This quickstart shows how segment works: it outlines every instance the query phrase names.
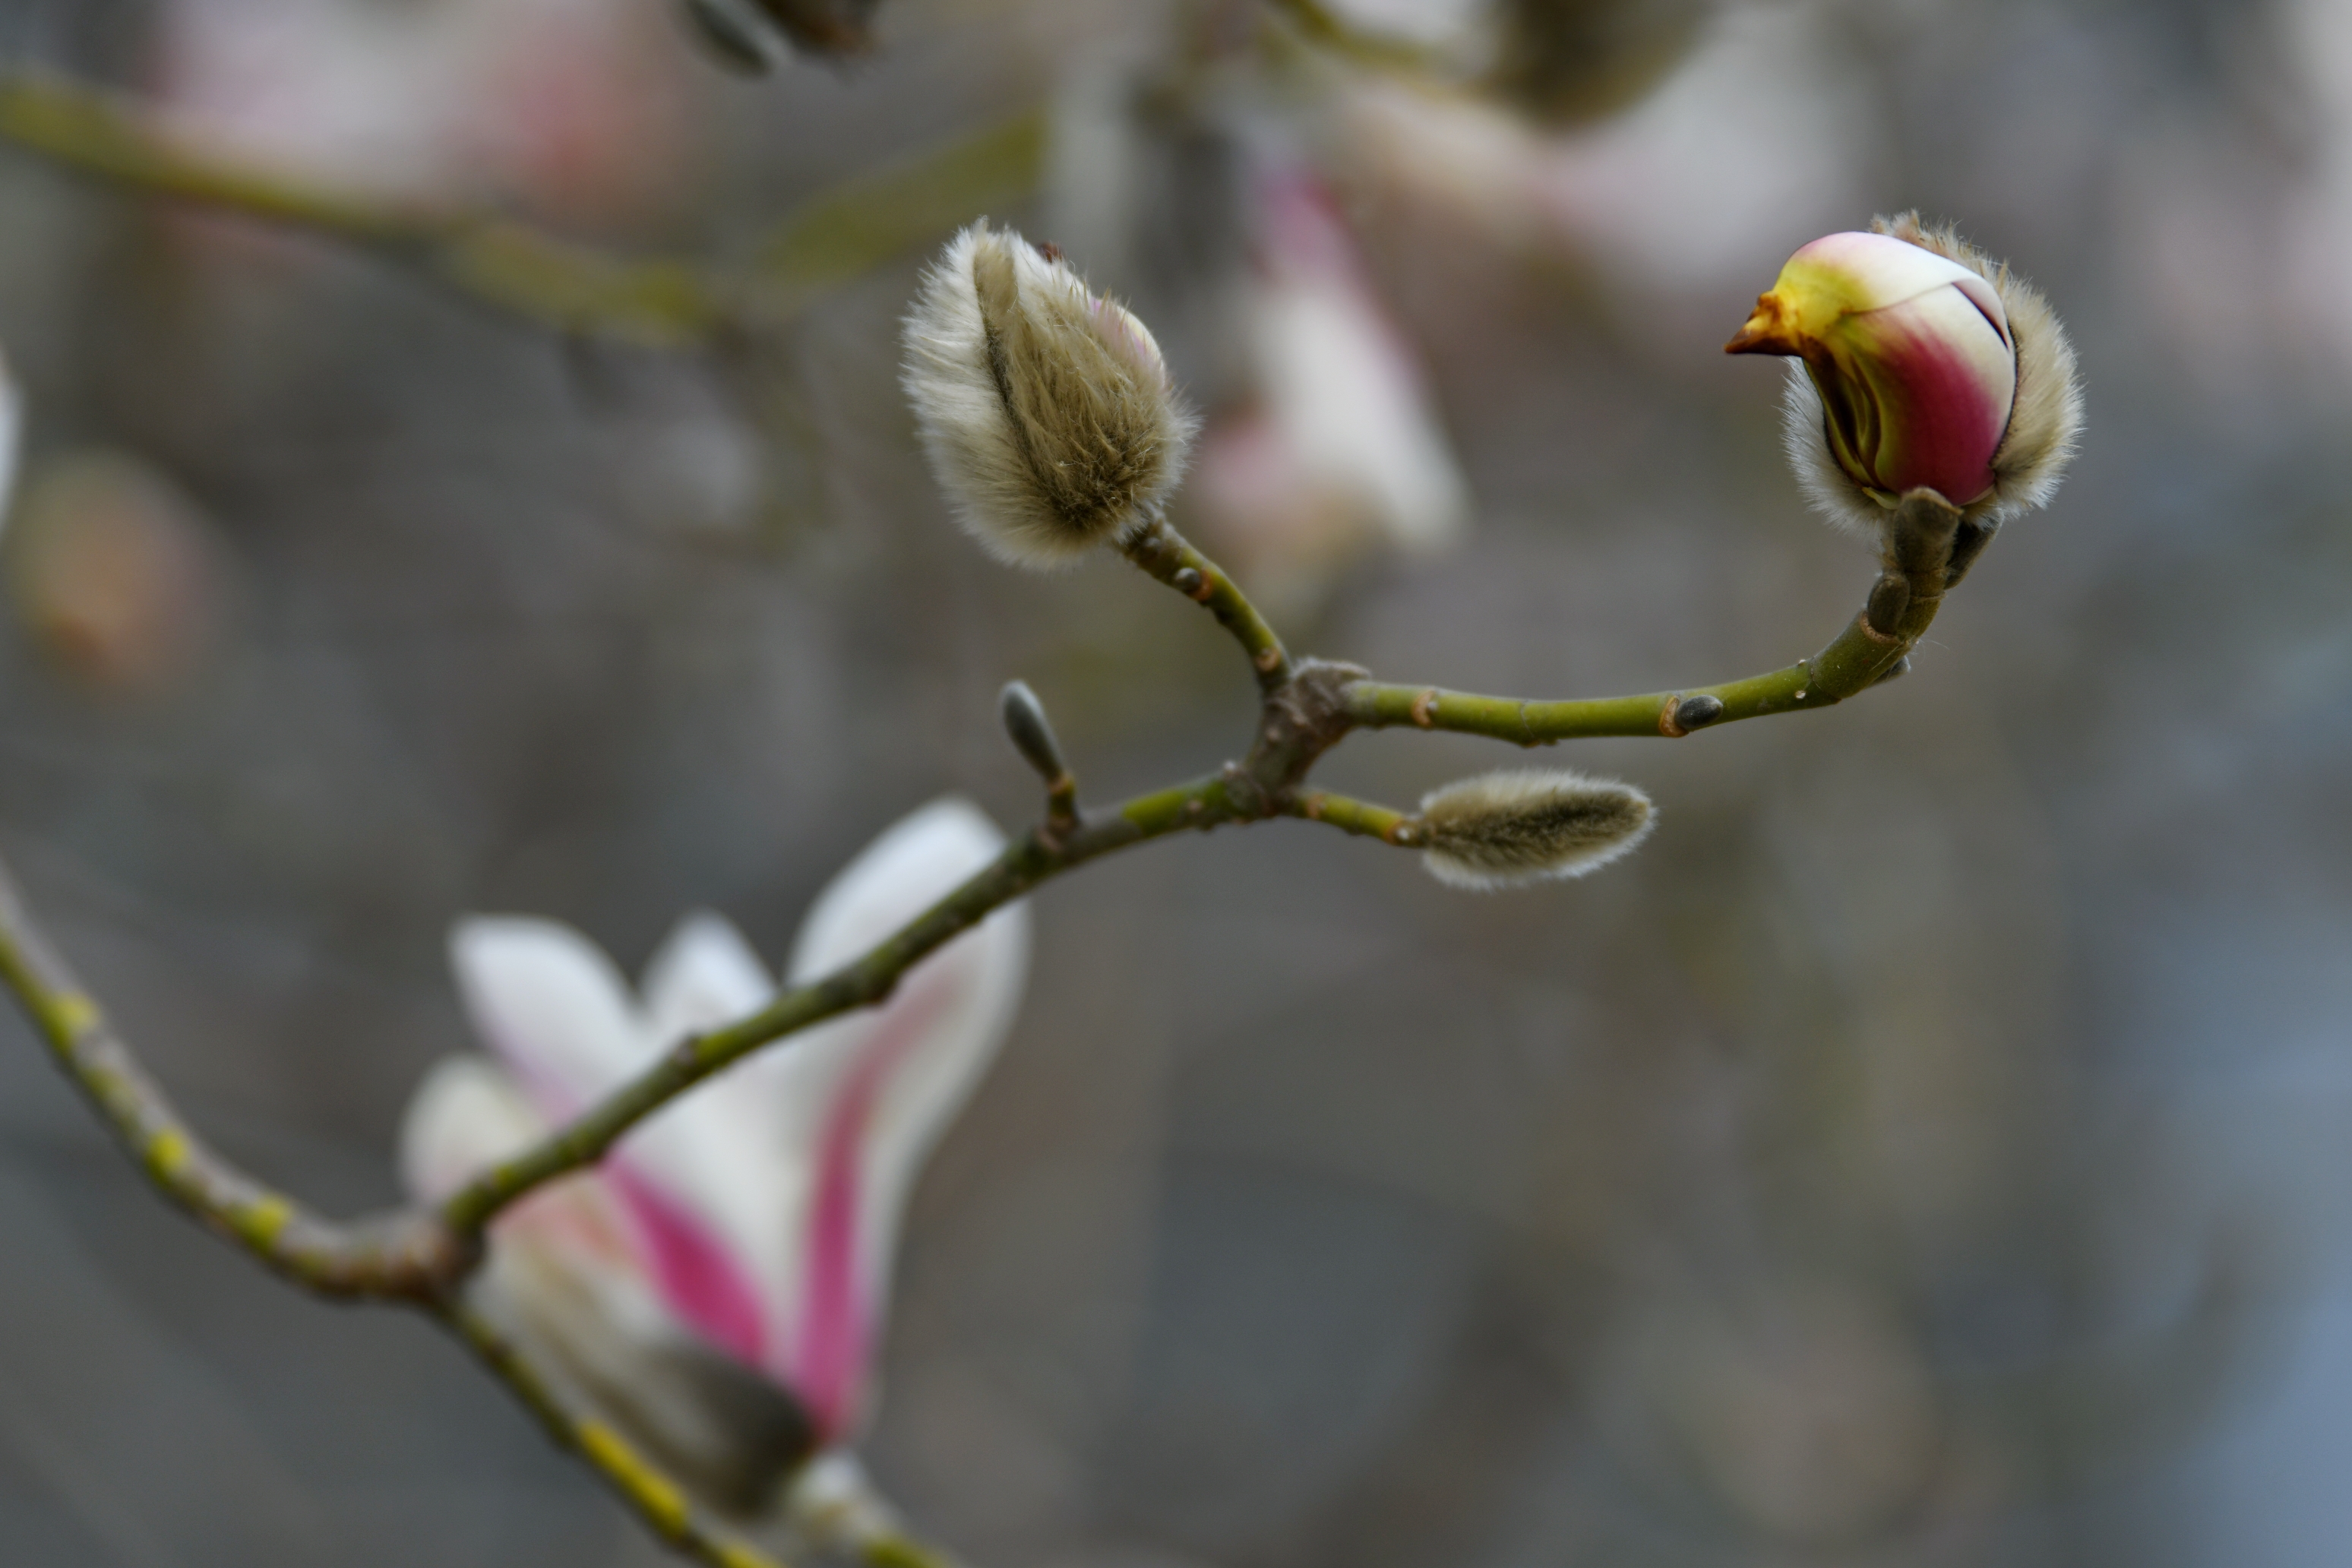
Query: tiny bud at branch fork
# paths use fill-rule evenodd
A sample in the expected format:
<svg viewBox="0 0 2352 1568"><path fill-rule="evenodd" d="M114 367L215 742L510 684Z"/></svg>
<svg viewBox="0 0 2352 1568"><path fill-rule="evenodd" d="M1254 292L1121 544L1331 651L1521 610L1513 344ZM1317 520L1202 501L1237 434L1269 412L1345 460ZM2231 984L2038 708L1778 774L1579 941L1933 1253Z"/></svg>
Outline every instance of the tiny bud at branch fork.
<svg viewBox="0 0 2352 1568"><path fill-rule="evenodd" d="M1048 568L1071 563L1099 545L1124 538L1153 514L1181 475L1195 422L1176 395L1156 342L1139 320L1111 300L1094 295L1059 255L982 222L960 233L928 275L906 323L904 383L931 468L968 532L1007 563Z"/></svg>
<svg viewBox="0 0 2352 1568"><path fill-rule="evenodd" d="M1908 215L1877 221L1873 231L1832 234L1799 249L1726 352L1790 356L1787 444L1801 480L1816 504L1840 521L1874 533L1904 492L1932 489L1983 527L2047 502L2074 447L2082 417L2074 353L2041 295L1946 229L1930 229Z"/></svg>
<svg viewBox="0 0 2352 1568"><path fill-rule="evenodd" d="M1649 797L1632 785L1563 770L1506 770L1460 781L1433 793L1422 802L1421 827L1425 843L1424 863L1433 875L1451 886L1483 890L1585 875L1632 851L1649 834L1654 816Z"/></svg>
<svg viewBox="0 0 2352 1568"><path fill-rule="evenodd" d="M1000 695L1000 713L1011 740L1029 765L1050 785L1068 771L1059 744L1041 702L1024 681L1008 681Z"/></svg>

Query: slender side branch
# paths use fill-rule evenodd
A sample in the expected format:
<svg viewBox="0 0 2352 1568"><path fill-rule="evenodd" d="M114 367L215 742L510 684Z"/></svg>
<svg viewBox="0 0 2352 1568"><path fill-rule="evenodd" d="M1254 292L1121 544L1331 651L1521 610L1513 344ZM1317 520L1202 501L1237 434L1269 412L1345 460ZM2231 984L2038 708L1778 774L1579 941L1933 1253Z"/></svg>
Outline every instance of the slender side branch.
<svg viewBox="0 0 2352 1568"><path fill-rule="evenodd" d="M819 297L919 247L929 245L976 216L1003 210L1030 196L1044 174L1050 127L1048 111L1039 105L851 178L810 198L780 219L755 247L757 277L763 289L762 313L771 321L794 314Z"/></svg>
<svg viewBox="0 0 2352 1568"><path fill-rule="evenodd" d="M786 991L759 1013L726 1027L685 1038L658 1063L532 1149L482 1173L443 1204L442 1219L461 1236L475 1237L501 1210L541 1184L596 1162L633 1126L694 1085L761 1047L839 1015L882 1002L915 963L993 911L1055 876L1104 855L1173 833L1289 815L1410 847L1415 835L1402 815L1325 794L1320 810L1309 810L1297 787L1316 760L1350 728L1337 695L1362 671L1352 666L1284 660L1288 675L1263 703L1261 730L1245 762L1230 763L1214 775L1133 798L1109 813L1054 818L1021 837L949 896L854 962L818 980ZM1274 636L1235 590L1233 596L1268 639ZM1190 559L1216 569L1185 544Z"/></svg>
<svg viewBox="0 0 2352 1568"><path fill-rule="evenodd" d="M1598 700L1539 700L1472 695L1433 688L1360 680L1344 693L1350 721L1366 728L1406 726L1474 733L1531 746L1585 737L1656 735L1676 738L1722 722L1834 705L1899 672L1903 662L1935 618L1944 591L1982 547L1981 537L1965 538L1958 514L1930 490L1907 495L1890 526L1885 568L1863 612L1821 652L1787 668L1717 686Z"/></svg>
<svg viewBox="0 0 2352 1568"><path fill-rule="evenodd" d="M280 1274L326 1296L431 1300L471 1265L470 1248L431 1215L403 1214L339 1225L325 1219L230 1164L194 1132L105 1019L99 1006L38 928L4 866L0 868L0 980L13 992L58 1063L126 1152L167 1198Z"/></svg>
<svg viewBox="0 0 2352 1568"><path fill-rule="evenodd" d="M1284 814L1329 825L1350 834L1375 838L1400 847L1418 847L1423 843L1417 817L1395 809L1319 790L1296 793L1283 803Z"/></svg>
<svg viewBox="0 0 2352 1568"><path fill-rule="evenodd" d="M42 73L0 72L0 134L81 173L174 197L330 235L404 262L487 302L562 330L588 330L662 347L706 340L740 310L728 286L688 263L668 259L625 260L568 242L492 212L456 205L371 199L202 152L175 136L138 108L100 89Z"/></svg>
<svg viewBox="0 0 2352 1568"><path fill-rule="evenodd" d="M1122 545L1129 559L1151 576L1209 608L1219 622L1239 642L1251 662L1262 692L1270 694L1289 680L1293 673L1292 660L1275 630L1233 580L1160 517L1155 516Z"/></svg>
<svg viewBox="0 0 2352 1568"><path fill-rule="evenodd" d="M416 269L457 291L553 329L600 334L648 346L676 348L710 342L730 332L778 329L833 289L947 230L985 205L1019 199L1035 185L1044 159L1045 114L1033 109L824 193L785 217L761 246L758 266L740 274L679 258L625 258L592 249L480 206L372 199L200 150L131 101L49 73L0 70L0 136L92 177L341 239Z"/></svg>

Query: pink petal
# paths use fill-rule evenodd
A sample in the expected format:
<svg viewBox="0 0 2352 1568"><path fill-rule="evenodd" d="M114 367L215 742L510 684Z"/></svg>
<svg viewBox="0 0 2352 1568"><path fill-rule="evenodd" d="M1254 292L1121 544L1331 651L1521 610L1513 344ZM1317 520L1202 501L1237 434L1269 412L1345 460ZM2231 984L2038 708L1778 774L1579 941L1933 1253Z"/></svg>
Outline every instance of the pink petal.
<svg viewBox="0 0 2352 1568"><path fill-rule="evenodd" d="M958 990L958 974L933 963L917 971L864 1042L839 1085L820 1135L815 1187L806 1226L800 1318L785 1378L828 1435L841 1433L855 1419L863 1390L874 1324L873 1268L860 1252L866 1227L865 1169L876 1105L893 1073L930 1038Z"/></svg>
<svg viewBox="0 0 2352 1568"><path fill-rule="evenodd" d="M716 1347L755 1367L764 1363L767 1336L763 1300L755 1280L737 1262L731 1250L691 1213L633 1167L625 1154L608 1158L603 1173L627 1209L639 1244L639 1255L662 1301L681 1320Z"/></svg>
<svg viewBox="0 0 2352 1568"><path fill-rule="evenodd" d="M1994 484L1990 463L2008 423L2014 390L2014 367L2011 348L1969 299L1952 290L1939 289L1897 306L1849 319L1847 330L1867 356L1864 373L1880 400L1882 423L1879 448L1867 458L1880 486L1897 494L1923 485L1964 506L1982 496Z"/></svg>

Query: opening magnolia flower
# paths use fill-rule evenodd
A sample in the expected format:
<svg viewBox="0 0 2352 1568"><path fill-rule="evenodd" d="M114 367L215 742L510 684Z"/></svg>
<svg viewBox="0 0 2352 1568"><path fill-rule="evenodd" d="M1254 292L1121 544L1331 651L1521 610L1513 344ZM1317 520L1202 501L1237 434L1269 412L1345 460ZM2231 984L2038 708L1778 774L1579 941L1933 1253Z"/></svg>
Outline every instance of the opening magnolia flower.
<svg viewBox="0 0 2352 1568"><path fill-rule="evenodd" d="M1992 521L2047 503L2073 451L2082 418L2074 353L2054 315L2038 293L1947 229L1931 229L1908 215L1876 221L1873 232L1833 233L1796 251L1727 351L1791 356L1788 444L1801 479L1817 504L1839 520L1874 530L1905 491L1933 489L1973 520Z"/></svg>
<svg viewBox="0 0 2352 1568"><path fill-rule="evenodd" d="M740 1063L667 1106L623 1140L599 1169L530 1195L496 1224L483 1287L598 1400L721 1502L748 1507L808 1449L850 1441L867 1409L901 1212L924 1157L973 1087L1010 1026L1026 973L1027 913L1013 904L911 969L887 1005L832 1020ZM495 1058L456 1057L436 1067L412 1103L402 1137L405 1179L420 1199L437 1199L630 1079L684 1036L755 1013L778 986L733 926L710 913L688 916L654 956L636 995L603 952L569 926L528 917L468 918L454 929L450 947L466 1007ZM919 811L887 831L824 890L807 915L785 973L788 984L818 977L862 953L995 858L1004 838L976 807L950 798Z"/></svg>

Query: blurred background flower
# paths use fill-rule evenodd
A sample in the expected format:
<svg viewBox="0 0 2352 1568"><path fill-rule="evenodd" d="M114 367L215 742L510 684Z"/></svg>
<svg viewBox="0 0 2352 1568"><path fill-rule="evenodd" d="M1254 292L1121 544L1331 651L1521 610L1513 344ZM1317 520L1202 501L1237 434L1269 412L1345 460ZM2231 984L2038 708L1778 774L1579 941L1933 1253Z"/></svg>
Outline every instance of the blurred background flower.
<svg viewBox="0 0 2352 1568"><path fill-rule="evenodd" d="M983 204L1132 302L1209 412L1253 406L1261 170L1286 159L1342 234L1470 498L1450 551L1362 547L1317 581L1310 647L1401 678L1546 696L1661 689L1771 668L1816 647L1856 606L1870 563L1809 519L1779 455L1774 374L1718 352L1774 266L1807 239L1915 205L2021 267L2065 314L2093 395L2090 438L2055 508L2004 530L1903 682L1826 715L1579 748L1560 763L1643 780L1661 825L1640 856L1590 881L1488 901L1434 889L1410 857L1280 823L1106 861L1035 900L1039 974L1015 1038L913 1195L870 1462L890 1493L974 1562L1076 1564L2311 1565L2352 1540L2352 1275L2346 1271L2352 845L2339 825L2352 753L2352 536L2334 476L2352 387L2327 263L2352 206L2341 169L2352 60L2319 0L1754 0L1711 13L1643 98L1555 129L1462 72L1430 89L1313 42L1287 7L891 0L854 69L794 60L757 82L710 70L668 10L631 6L635 68L675 79L695 132L657 158L668 195L572 208L484 160L465 174L617 246L752 257L770 219L846 182L1090 93L1141 122L1107 207L1058 173ZM0 647L0 841L131 1036L226 1148L336 1211L389 1202L400 1109L429 1063L468 1042L440 947L457 910L543 910L635 969L680 908L717 908L772 952L852 847L950 788L1018 823L1035 788L995 724L1000 683L1030 681L1096 799L1198 770L1244 742L1248 682L1195 612L1112 561L1049 580L985 567L917 460L893 351L919 258L968 209L758 341L679 355L554 336L310 238L198 255L162 208L0 153L0 332L36 408L27 472L101 447L170 479L236 608L170 701L108 700L16 614ZM12 1023L0 1062L0 1542L10 1563L653 1563L659 1553L445 1343L396 1316L320 1312L154 1205ZM173 10L142 0L10 0L0 30L11 54L161 94ZM1503 760L1466 739L1359 740L1328 762L1332 787L1398 802ZM1360 27L1444 43L1484 20L1365 9ZM373 26L420 26L457 0L339 0ZM587 184L640 191L625 134Z"/></svg>
<svg viewBox="0 0 2352 1568"><path fill-rule="evenodd" d="M1014 905L913 969L887 1005L809 1030L792 1051L766 1054L681 1098L625 1139L598 1171L530 1197L496 1227L480 1295L679 1475L730 1512L758 1514L811 1452L851 1445L869 1414L903 1207L924 1160L1003 1041L1026 977L1028 910ZM640 1001L598 948L561 923L521 917L469 917L453 931L450 948L462 995L496 1062L468 1054L443 1059L412 1100L402 1131L403 1173L414 1197L437 1203L617 1090L687 1037L753 1016L775 998L777 984L732 924L706 913L681 921L649 963ZM820 979L929 908L996 857L1003 837L969 804L949 798L898 822L821 892L797 939L786 984ZM707 1363L719 1356L773 1387L764 1399Z"/></svg>

